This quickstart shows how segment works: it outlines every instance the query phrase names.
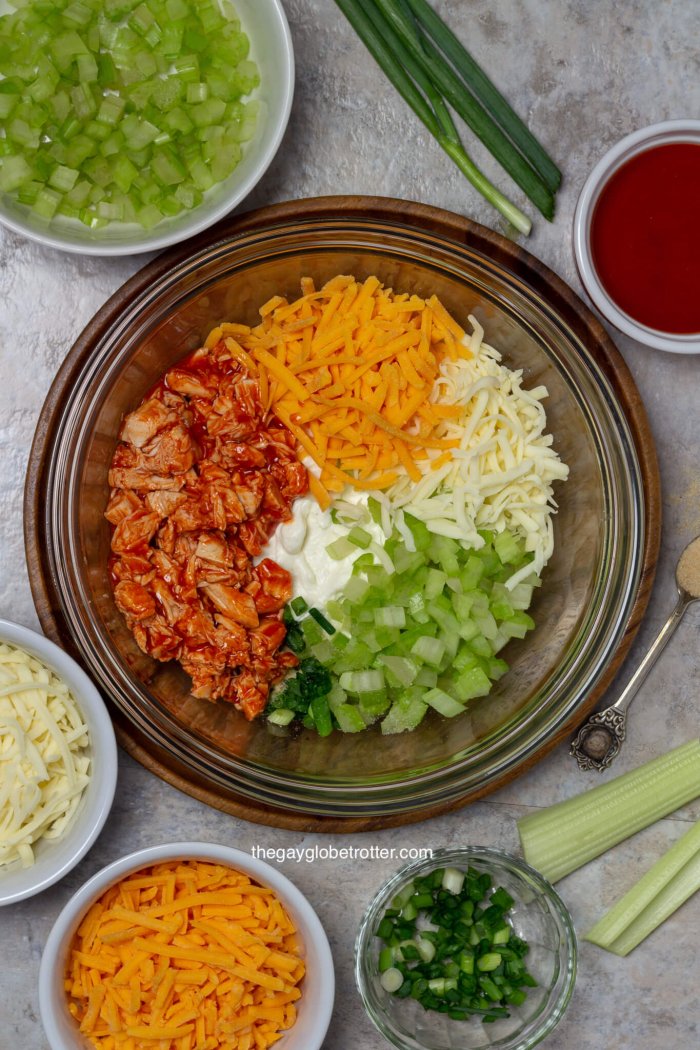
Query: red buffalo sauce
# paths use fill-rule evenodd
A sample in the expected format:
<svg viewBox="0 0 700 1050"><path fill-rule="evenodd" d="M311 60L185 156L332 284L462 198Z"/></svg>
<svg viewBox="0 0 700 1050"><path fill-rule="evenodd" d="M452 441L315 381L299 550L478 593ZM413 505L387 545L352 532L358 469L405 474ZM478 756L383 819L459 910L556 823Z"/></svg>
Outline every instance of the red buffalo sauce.
<svg viewBox="0 0 700 1050"><path fill-rule="evenodd" d="M636 321L656 330L678 334L700 333L700 143L670 143L648 149L631 158L614 173L603 187L593 214L590 234L592 258L599 279L610 297L620 309Z"/></svg>

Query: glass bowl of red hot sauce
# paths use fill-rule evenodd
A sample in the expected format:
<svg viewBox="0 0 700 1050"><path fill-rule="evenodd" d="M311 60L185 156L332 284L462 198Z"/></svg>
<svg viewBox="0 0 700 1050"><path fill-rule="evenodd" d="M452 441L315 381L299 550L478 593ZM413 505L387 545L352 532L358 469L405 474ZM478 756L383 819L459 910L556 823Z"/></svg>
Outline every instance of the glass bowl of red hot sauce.
<svg viewBox="0 0 700 1050"><path fill-rule="evenodd" d="M700 119L667 121L639 130L620 141L597 164L586 181L577 204L574 221L574 250L581 281L599 312L618 329L647 346L675 353L700 353Z"/></svg>

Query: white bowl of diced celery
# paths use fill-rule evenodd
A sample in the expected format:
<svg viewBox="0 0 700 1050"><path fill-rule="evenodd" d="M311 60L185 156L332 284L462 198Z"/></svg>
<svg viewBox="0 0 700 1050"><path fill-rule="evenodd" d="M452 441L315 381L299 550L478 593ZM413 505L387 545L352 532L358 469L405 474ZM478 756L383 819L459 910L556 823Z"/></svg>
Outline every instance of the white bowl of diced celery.
<svg viewBox="0 0 700 1050"><path fill-rule="evenodd" d="M263 176L281 143L291 110L294 82L294 61L291 37L281 0L101 0L61 0L49 16L36 0L17 5L10 0L0 0L0 127L0 223L47 246L84 254L121 255L161 249L205 230L241 202Z"/></svg>

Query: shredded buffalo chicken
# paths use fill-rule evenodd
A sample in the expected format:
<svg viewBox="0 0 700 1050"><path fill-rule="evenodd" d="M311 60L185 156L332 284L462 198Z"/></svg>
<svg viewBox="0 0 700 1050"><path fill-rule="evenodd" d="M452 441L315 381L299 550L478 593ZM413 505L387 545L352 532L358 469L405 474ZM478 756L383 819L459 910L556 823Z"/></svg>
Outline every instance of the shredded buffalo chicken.
<svg viewBox="0 0 700 1050"><path fill-rule="evenodd" d="M308 490L308 474L295 456L293 435L273 416L265 420L258 382L231 355L223 340L210 349L201 349L170 370L140 406L124 418L108 479L112 489L105 515L113 527L111 573L116 603L141 649L160 661L177 660L192 679L192 693L199 698L227 700L252 720L265 706L271 685L298 663L293 653L279 649L287 633L279 615L293 592L289 573L268 558L254 563L279 522L290 520L293 500Z"/></svg>

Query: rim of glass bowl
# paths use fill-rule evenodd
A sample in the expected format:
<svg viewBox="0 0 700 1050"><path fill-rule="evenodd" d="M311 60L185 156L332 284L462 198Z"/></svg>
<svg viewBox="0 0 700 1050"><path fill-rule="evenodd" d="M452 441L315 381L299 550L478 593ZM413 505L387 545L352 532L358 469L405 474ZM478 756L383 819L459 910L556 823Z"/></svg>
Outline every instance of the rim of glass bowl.
<svg viewBox="0 0 700 1050"><path fill-rule="evenodd" d="M41 474L47 481L46 501L36 509L51 584L69 633L96 680L138 730L177 763L212 784L265 804L322 816L386 815L445 805L521 766L571 719L578 705L601 681L625 633L641 580L646 548L645 499L639 460L630 428L612 386L592 354L559 315L527 284L479 251L431 231L406 225L401 219L336 217L279 223L272 208L269 225L226 237L201 250L180 255L172 267L141 289L124 308L119 299L107 323L98 315L85 332L91 348L74 371ZM550 700L543 709L541 689L518 716L476 746L454 755L450 763L362 780L331 780L301 773L290 775L217 751L159 707L109 653L109 643L89 614L90 600L76 567L81 559L75 507L82 449L92 431L97 410L121 365L122 339L131 346L143 339L178 302L251 263L305 251L312 254L315 246L318 251L347 249L409 257L422 266L467 280L529 331L565 378L594 436L604 492L607 524L599 573L590 605L556 678L545 683ZM607 414L606 428L592 411L571 372L599 389L599 409ZM553 352L559 338L573 350L564 361ZM195 275L206 264L219 266L204 279Z"/></svg>
<svg viewBox="0 0 700 1050"><path fill-rule="evenodd" d="M548 1036L563 1017L574 990L577 968L577 939L571 915L556 890L539 872L524 861L510 854L487 847L469 846L434 850L431 857L411 862L400 869L384 884L371 901L361 921L355 943L354 972L359 993L368 1016L384 1037L400 1050L426 1050L419 1041L408 1041L393 1029L382 1010L375 1007L369 988L369 983L373 976L369 969L369 951L380 914L407 881L427 871L445 865L462 866L475 862L506 869L523 877L549 902L564 931L563 939L567 949L565 962L558 973L564 972L564 980L555 1001L547 1006L547 1011L541 1024L529 1035L518 1039L517 1050L529 1050ZM511 1038L488 1045L484 1050L498 1050L498 1046L515 1048Z"/></svg>

